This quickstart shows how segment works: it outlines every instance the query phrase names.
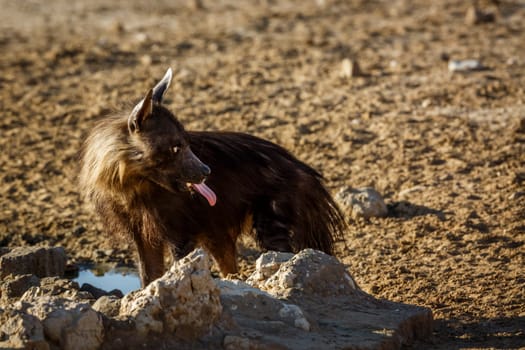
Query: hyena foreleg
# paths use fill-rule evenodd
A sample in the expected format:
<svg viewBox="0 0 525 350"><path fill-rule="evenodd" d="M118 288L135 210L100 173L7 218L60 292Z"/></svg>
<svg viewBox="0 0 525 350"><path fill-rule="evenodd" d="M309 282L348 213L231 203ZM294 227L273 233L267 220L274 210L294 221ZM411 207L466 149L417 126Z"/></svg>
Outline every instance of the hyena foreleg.
<svg viewBox="0 0 525 350"><path fill-rule="evenodd" d="M142 287L144 287L154 280L160 277L164 274L164 244L160 241L151 242L140 235L142 234L135 234L134 239L137 249L139 261L139 270Z"/></svg>
<svg viewBox="0 0 525 350"><path fill-rule="evenodd" d="M153 233L156 228L152 224L153 220L139 211L135 212L127 212L124 207L108 198L102 197L97 200L95 205L96 209L103 221L105 227L109 229L113 235L124 237L133 240L137 248L138 254L138 265L142 287L144 287L155 279L161 276L164 272L164 266L163 245L162 240L156 239L152 239L155 235L147 235L147 233Z"/></svg>

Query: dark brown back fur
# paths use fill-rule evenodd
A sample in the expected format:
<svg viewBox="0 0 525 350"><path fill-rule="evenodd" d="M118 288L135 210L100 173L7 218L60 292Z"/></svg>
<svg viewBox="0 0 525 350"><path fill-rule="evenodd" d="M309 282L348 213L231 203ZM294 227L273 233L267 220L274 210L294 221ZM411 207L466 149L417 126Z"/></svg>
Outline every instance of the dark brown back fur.
<svg viewBox="0 0 525 350"><path fill-rule="evenodd" d="M232 210L253 215L257 241L263 248L284 249L289 237L292 250L296 252L305 248L313 248L332 254L333 250L334 236L341 237L344 226L344 221L334 201L323 185L321 175L312 168L301 162L280 146L247 134L226 132L189 132L190 144L196 155L213 170L206 183L218 193L219 201L223 201L222 205L217 204L217 208L203 206L211 217L227 217ZM281 229L281 224L286 226L286 230Z"/></svg>

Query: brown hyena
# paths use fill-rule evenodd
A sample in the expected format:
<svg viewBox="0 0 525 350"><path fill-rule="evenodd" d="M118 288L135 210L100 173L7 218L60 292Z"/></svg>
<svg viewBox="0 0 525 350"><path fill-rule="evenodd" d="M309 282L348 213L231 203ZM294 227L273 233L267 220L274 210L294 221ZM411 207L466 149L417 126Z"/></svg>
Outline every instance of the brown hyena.
<svg viewBox="0 0 525 350"><path fill-rule="evenodd" d="M200 245L212 254L223 275L236 272L236 239L244 231L253 231L257 242L263 249L295 252L308 247L332 253L334 238L341 235L345 225L342 215L323 184L321 175L276 144L244 133L224 132L187 131L174 115L162 105L162 99L171 81L172 73L169 69L164 77L135 107L129 115L106 118L96 125L86 140L82 152L80 183L82 192L93 204L107 231L120 234L133 240L138 251L141 280L143 287L164 273L163 252L165 247L170 248L175 258L182 257Z"/></svg>

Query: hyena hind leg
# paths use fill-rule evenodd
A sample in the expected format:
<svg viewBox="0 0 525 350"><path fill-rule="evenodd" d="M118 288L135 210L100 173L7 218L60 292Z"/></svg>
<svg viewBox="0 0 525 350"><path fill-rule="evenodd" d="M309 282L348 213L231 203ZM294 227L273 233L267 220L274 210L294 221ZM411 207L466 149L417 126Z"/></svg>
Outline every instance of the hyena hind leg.
<svg viewBox="0 0 525 350"><path fill-rule="evenodd" d="M291 228L293 227L292 216L293 212L289 203L285 201L270 200L258 204L254 210L253 219L253 225L255 229L255 236L256 240L261 247L266 250L270 250L286 252L293 252L291 241Z"/></svg>
<svg viewBox="0 0 525 350"><path fill-rule="evenodd" d="M212 256L217 264L222 276L225 277L229 274L236 274L238 271L236 257L237 259L236 250L236 239L238 234L232 232L226 235L217 233L202 237L199 242Z"/></svg>

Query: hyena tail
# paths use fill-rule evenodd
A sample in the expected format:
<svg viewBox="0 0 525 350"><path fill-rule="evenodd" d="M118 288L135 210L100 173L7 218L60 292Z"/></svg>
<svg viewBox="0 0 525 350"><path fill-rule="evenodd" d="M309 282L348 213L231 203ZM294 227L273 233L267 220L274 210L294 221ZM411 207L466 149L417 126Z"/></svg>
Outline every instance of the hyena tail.
<svg viewBox="0 0 525 350"><path fill-rule="evenodd" d="M307 248L317 249L329 254L333 255L334 251L334 243L337 241L344 241L344 233L347 226L344 217L335 201L328 191L322 184L320 178L314 177L309 177L303 184L304 188L296 194L298 203L297 221L296 225L299 229L293 233L292 240L292 244L297 251Z"/></svg>

